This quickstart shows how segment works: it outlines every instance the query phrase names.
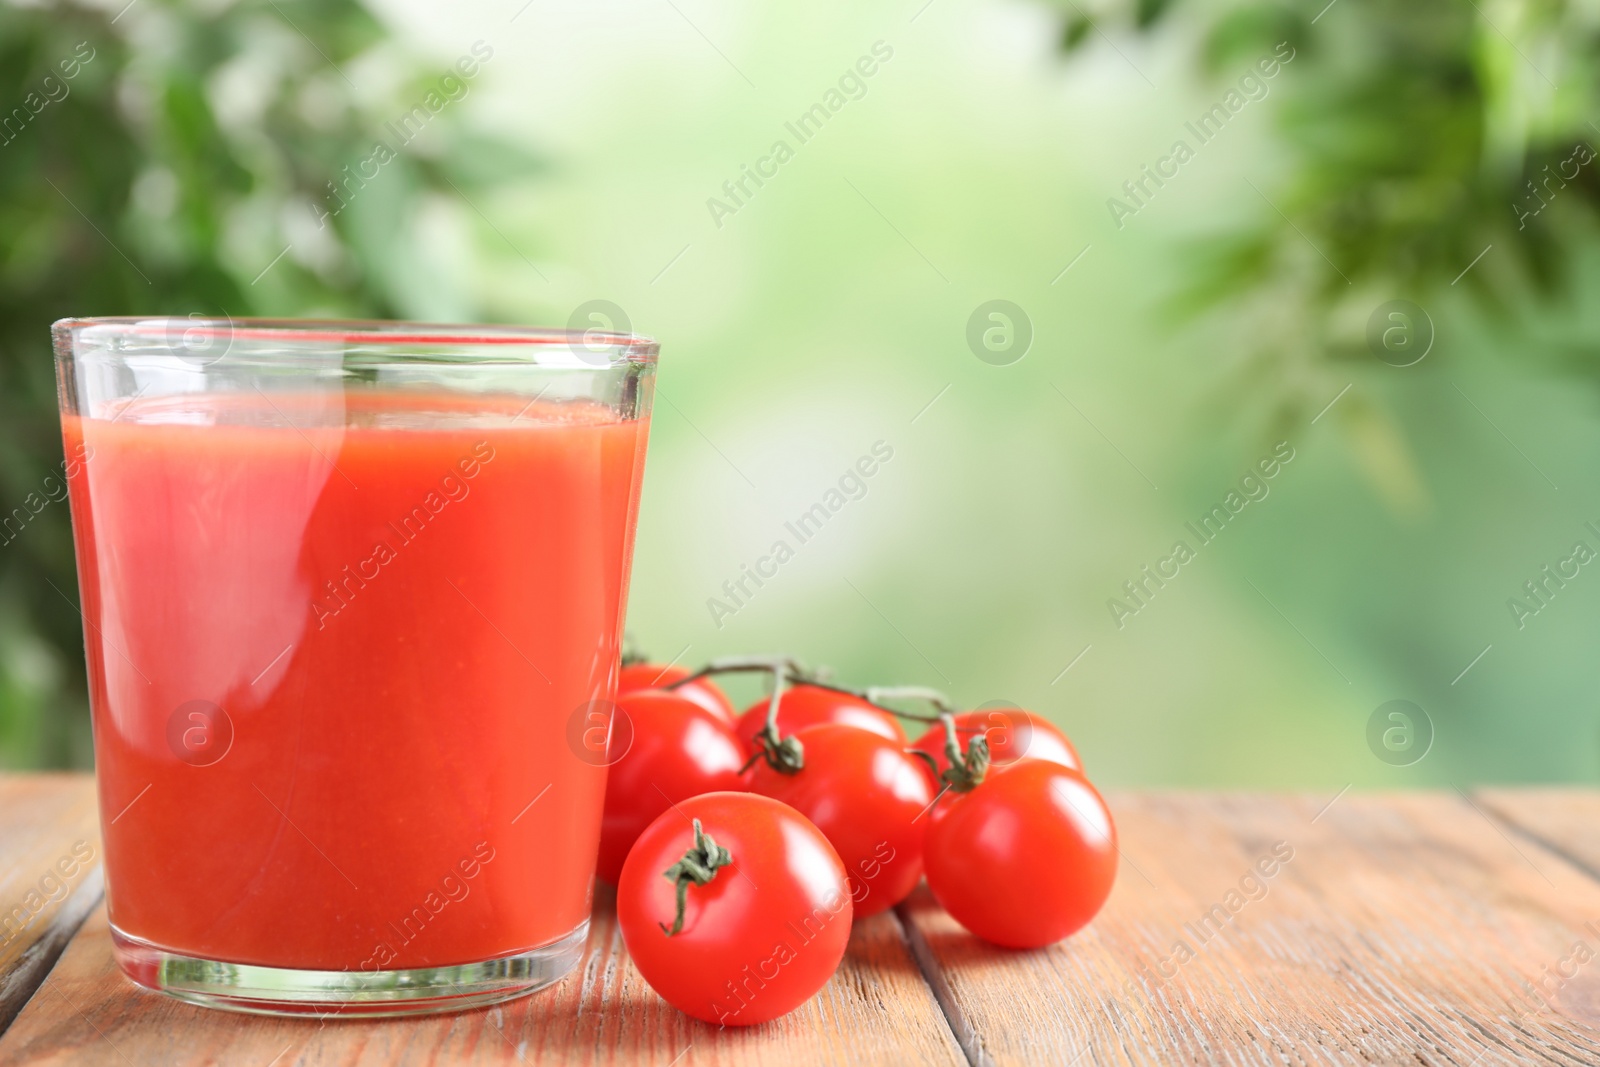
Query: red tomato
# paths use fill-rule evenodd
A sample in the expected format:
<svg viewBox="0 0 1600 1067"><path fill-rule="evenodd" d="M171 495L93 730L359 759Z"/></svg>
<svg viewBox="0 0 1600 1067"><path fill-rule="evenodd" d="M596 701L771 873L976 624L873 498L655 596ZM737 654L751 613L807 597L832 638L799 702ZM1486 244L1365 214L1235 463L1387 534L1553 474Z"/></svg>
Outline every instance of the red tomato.
<svg viewBox="0 0 1600 1067"><path fill-rule="evenodd" d="M845 871L828 840L804 816L780 802L754 794L720 792L689 798L651 824L637 841L623 870L617 896L618 922L630 956L649 985L679 1010L710 1023L732 1026L754 1025L784 1015L812 997L836 970L848 941L853 913ZM704 884L688 884L681 930L668 936L677 912L676 883L663 875L695 845L692 819L732 858Z"/></svg>
<svg viewBox="0 0 1600 1067"><path fill-rule="evenodd" d="M596 873L603 881L616 883L629 850L640 833L674 803L705 792L742 789L741 769L747 758L739 740L725 722L702 707L674 693L657 690L637 690L618 698L618 713L627 715L632 727L632 746L609 768Z"/></svg>
<svg viewBox="0 0 1600 1067"><path fill-rule="evenodd" d="M794 734L803 746L804 767L795 774L784 774L758 761L749 780L751 790L787 803L809 818L833 845L849 875L856 919L883 911L906 897L921 878L923 837L927 824L925 816L935 794L920 760L907 754L900 743L848 726L825 724L806 728Z"/></svg>
<svg viewBox="0 0 1600 1067"><path fill-rule="evenodd" d="M1052 763L1028 759L992 772L978 787L958 797L927 833L924 859L929 887L940 904L971 933L996 944L1018 949L1048 945L1075 932L1090 921L1108 898L1117 871L1116 835L1109 810L1095 788L1077 772Z"/></svg>
<svg viewBox="0 0 1600 1067"><path fill-rule="evenodd" d="M642 689L663 688L692 674L688 668L676 665L666 666L640 662L622 667L619 677L618 695ZM671 691L703 707L733 725L737 717L734 708L724 692L707 676L679 686Z"/></svg>
<svg viewBox="0 0 1600 1067"><path fill-rule="evenodd" d="M785 689L780 699L778 726L780 735L785 737L806 727L828 723L852 726L878 735L902 745L907 743L905 733L894 716L857 697L817 686L798 684ZM764 697L745 711L738 719L736 730L751 754L759 750L755 738L765 726L770 700Z"/></svg>
<svg viewBox="0 0 1600 1067"><path fill-rule="evenodd" d="M1082 764L1075 749L1062 731L1043 717L1021 709L994 708L964 712L954 716L959 741L964 751L972 738L981 733L988 742L992 766L1003 766L1024 758L1045 760L1082 772ZM914 747L929 754L936 760L941 773L950 765L945 752L946 739L943 724L935 723L914 743Z"/></svg>

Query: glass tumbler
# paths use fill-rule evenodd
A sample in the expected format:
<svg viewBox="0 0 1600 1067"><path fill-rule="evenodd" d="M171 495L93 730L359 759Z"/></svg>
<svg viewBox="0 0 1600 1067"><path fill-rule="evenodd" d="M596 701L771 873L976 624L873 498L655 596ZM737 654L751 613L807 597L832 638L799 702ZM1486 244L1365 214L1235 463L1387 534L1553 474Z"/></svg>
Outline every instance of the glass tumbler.
<svg viewBox="0 0 1600 1067"><path fill-rule="evenodd" d="M249 1012L379 1015L451 1010L510 998L557 980L578 961L586 938L606 774L605 753L586 743L614 692L658 345L635 335L400 323L200 319L64 319L53 330L87 656L110 924L119 967L137 983L194 1002Z"/></svg>

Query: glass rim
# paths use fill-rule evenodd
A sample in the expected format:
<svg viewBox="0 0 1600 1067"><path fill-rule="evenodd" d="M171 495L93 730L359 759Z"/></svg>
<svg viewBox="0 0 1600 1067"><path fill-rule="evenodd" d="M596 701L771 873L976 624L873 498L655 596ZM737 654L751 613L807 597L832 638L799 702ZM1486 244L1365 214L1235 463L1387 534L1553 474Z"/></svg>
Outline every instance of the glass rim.
<svg viewBox="0 0 1600 1067"><path fill-rule="evenodd" d="M432 323L403 320L381 320L151 315L140 316L68 317L52 323L52 333L58 344L70 341L73 355L80 355L77 342L97 339L150 339L153 350L172 346L176 339L183 343L223 341L230 347L237 342L274 342L290 349L298 345L330 342L392 353L407 362L430 363L428 354L415 349L438 348L441 362L459 362L465 355L472 363L528 363L527 359L514 358L513 353L568 348L608 356L604 361L585 359L590 368L631 364L652 366L657 362L659 343L652 337L632 333L499 324Z"/></svg>

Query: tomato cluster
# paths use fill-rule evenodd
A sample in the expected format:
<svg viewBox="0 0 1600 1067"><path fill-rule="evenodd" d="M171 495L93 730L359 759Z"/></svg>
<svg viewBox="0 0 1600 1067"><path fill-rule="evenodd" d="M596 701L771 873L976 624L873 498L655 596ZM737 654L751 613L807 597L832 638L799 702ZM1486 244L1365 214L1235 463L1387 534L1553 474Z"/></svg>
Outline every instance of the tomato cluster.
<svg viewBox="0 0 1600 1067"><path fill-rule="evenodd" d="M999 946L1027 949L1052 944L1088 924L1109 896L1117 868L1116 834L1108 807L1083 772L1077 752L1062 732L1043 717L1009 706L956 713L938 693L918 688L851 690L819 679L785 657L717 661L698 671L635 662L623 667L616 707L631 722L630 745L610 767L597 875L617 885L618 924L635 963L652 988L685 1013L721 1025L752 1025L783 1015L808 1000L838 968L853 920L880 912L904 900L925 876L934 898L968 931ZM773 693L738 715L712 675L753 669L772 673ZM933 703L935 716L899 712L885 702L914 699ZM901 718L930 724L913 743L902 728Z"/></svg>

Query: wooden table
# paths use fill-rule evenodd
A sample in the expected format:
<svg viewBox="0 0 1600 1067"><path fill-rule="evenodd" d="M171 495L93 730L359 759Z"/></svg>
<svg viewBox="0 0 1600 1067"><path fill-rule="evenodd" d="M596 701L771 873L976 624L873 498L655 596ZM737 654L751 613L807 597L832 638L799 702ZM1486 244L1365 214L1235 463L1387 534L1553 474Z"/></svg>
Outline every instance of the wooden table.
<svg viewBox="0 0 1600 1067"><path fill-rule="evenodd" d="M720 1031L672 1011L645 986L624 951L610 908L600 907L582 966L555 988L498 1007L412 1021L272 1020L205 1010L142 991L120 977L112 961L104 911L92 781L78 775L0 777L0 920L22 906L31 923L0 948L0 1065L60 1063L161 1064L624 1063L661 1065L866 1063L1231 1064L1600 1064L1600 790L1521 790L1340 796L1146 793L1113 796L1125 862L1112 901L1090 929L1049 950L1020 953L990 948L966 935L922 892L901 908L858 925L843 967L818 997L792 1016L756 1029ZM56 892L29 896L73 849L94 852Z"/></svg>

